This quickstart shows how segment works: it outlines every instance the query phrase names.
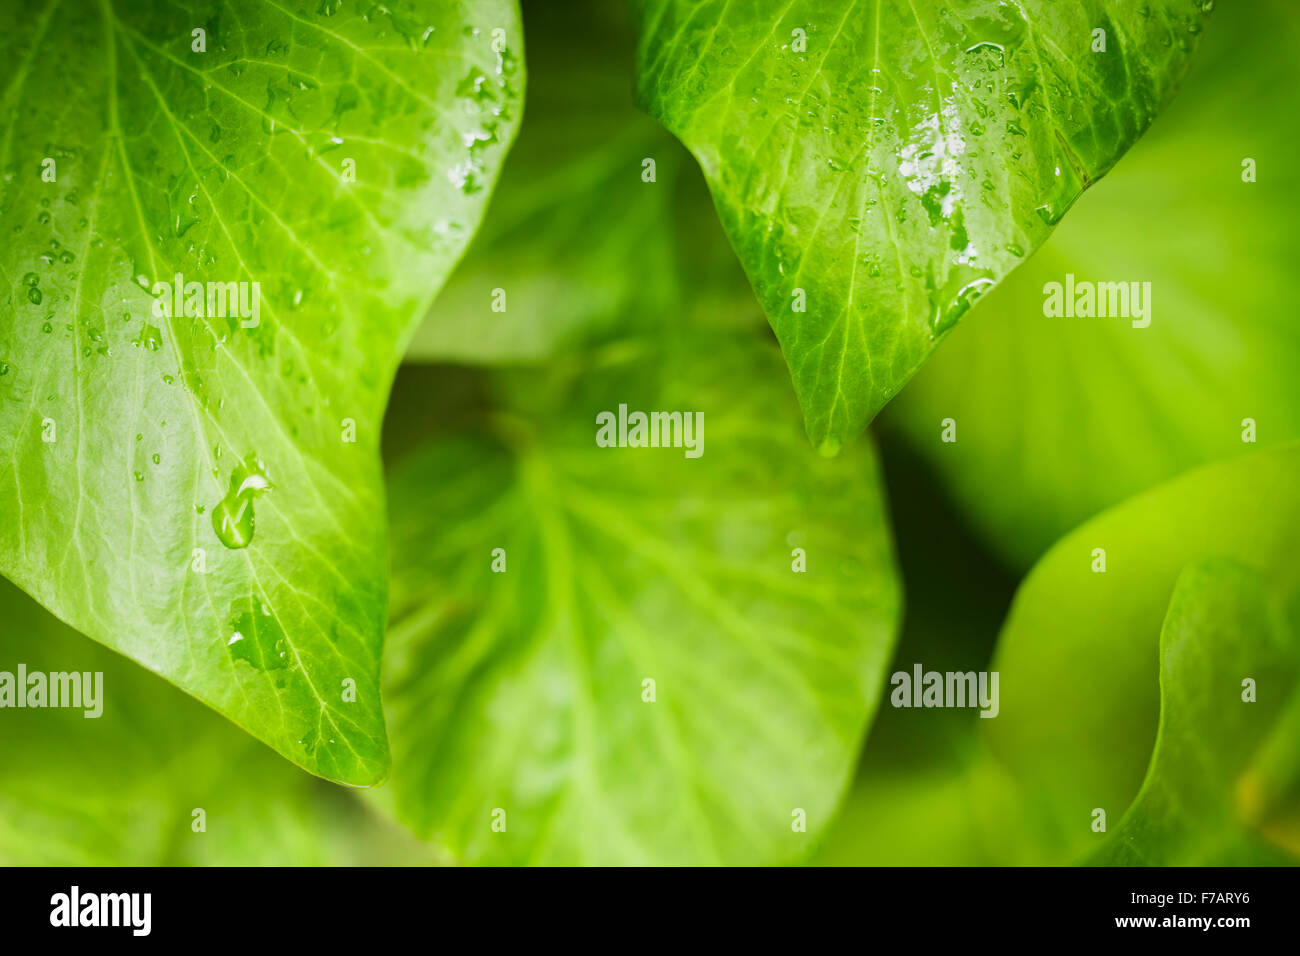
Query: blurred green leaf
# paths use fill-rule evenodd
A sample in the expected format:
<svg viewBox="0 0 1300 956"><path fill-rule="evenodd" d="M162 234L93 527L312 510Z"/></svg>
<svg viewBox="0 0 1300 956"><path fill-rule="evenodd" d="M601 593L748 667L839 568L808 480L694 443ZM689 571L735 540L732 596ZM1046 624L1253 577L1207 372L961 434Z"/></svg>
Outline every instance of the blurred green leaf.
<svg viewBox="0 0 1300 956"><path fill-rule="evenodd" d="M954 708L918 709L883 706L872 723L854 784L811 864L820 865L883 866L949 865L998 865L1045 862L1037 810L988 756L977 726L985 721L970 710ZM964 525L919 457L896 435L884 433L880 449L900 570L907 592L902 632L889 671L909 670L919 661L929 670L966 672L986 669L1016 584Z"/></svg>
<svg viewBox="0 0 1300 956"><path fill-rule="evenodd" d="M980 745L973 731L961 752L909 766L874 761L869 746L867 760L834 825L811 864L822 866L971 866L1045 865L1055 861L1045 852L1038 808Z"/></svg>
<svg viewBox="0 0 1300 956"><path fill-rule="evenodd" d="M1100 511L1195 466L1245 452L1243 420L1253 418L1259 445L1300 440L1300 330L1294 316L1295 265L1300 249L1291 215L1300 186L1291 128L1274 120L1300 109L1300 74L1294 54L1300 27L1293 3L1262 0L1251 4L1220 4L1184 89L1138 145L1075 209L1038 253L981 304L979 321L959 329L884 415L883 424L901 429L940 474L963 510L1012 566L1025 568L1063 534ZM1044 317L1044 284L1064 281L1067 272L1084 281L1150 281L1152 324L1139 330L1123 319ZM957 442L940 442L941 421L955 419ZM1258 182L1242 182L1246 158L1257 163Z"/></svg>
<svg viewBox="0 0 1300 956"><path fill-rule="evenodd" d="M522 44L514 0L483 0L453 5L421 0L368 9L319 1L116 3L0 7L5 169L0 191L5 277L0 289L0 571L81 631L165 676L311 772L362 786L384 778L389 760L379 696L379 662L386 607L385 520L378 440L387 394L405 340L472 234L521 112ZM153 291L193 282L183 310ZM240 308L201 291L206 283L243 292Z"/></svg>
<svg viewBox="0 0 1300 956"><path fill-rule="evenodd" d="M600 0L561 4L539 0L522 5L529 48L528 109L485 221L465 259L439 295L408 349L407 360L495 364L533 362L604 339L669 327L762 324L761 313L720 226L697 166L679 143L634 104L631 87L633 55L631 31L623 5ZM494 291L505 293L504 310L494 312ZM646 160L653 161L653 181L647 181Z"/></svg>
<svg viewBox="0 0 1300 956"><path fill-rule="evenodd" d="M1145 4L1050 0L883 0L865 7L852 0L794 0L786 4L733 4L726 0L639 0L638 88L642 103L696 155L728 232L784 350L813 443L829 454L858 433L911 376L966 309L1037 247L1085 187L1098 180L1150 124L1186 67L1206 15L1204 0L1148 0Z"/></svg>
<svg viewBox="0 0 1300 956"><path fill-rule="evenodd" d="M806 445L780 381L777 350L762 342L717 335L603 350L587 363L542 375L496 375L497 404L486 425L437 438L397 467L390 488L395 527L393 602L384 684L395 757L392 798L399 818L466 861L478 863L776 863L805 855L834 812L879 697L898 616L899 595L873 453L864 445L840 461L822 461ZM608 448L595 445L597 414L638 409L704 413L702 457L688 459L683 448ZM793 549L805 549L807 572L793 572ZM795 810L806 812L807 832L794 831ZM505 832L492 829L497 809L505 812ZM506 571L492 570L498 547Z"/></svg>
<svg viewBox="0 0 1300 956"><path fill-rule="evenodd" d="M352 793L301 771L206 707L123 657L84 639L7 582L0 581L0 615L6 623L0 639L0 670L14 675L20 662L31 672L102 672L102 715L88 720L83 709L7 709L0 714L0 864L10 866L337 865L435 862L439 857L363 807ZM205 831L194 831L194 809L204 810Z"/></svg>
<svg viewBox="0 0 1300 956"><path fill-rule="evenodd" d="M1300 592L1300 561L1294 545L1300 533L1300 446L1290 445L1202 468L1103 513L1057 543L1023 582L1001 636L993 668L1001 674L1001 714L983 728L996 754L1054 821L1055 852L1065 861L1088 851L1101 836L1091 831L1093 809L1105 809L1112 825L1138 794L1157 735L1161 625L1178 576L1190 563L1209 558L1234 559L1258 570L1269 590L1294 612ZM1275 700L1286 673L1270 669L1253 675ZM1253 751L1262 741L1236 740L1236 746ZM1241 675L1233 672L1233 684L1239 688Z"/></svg>
<svg viewBox="0 0 1300 956"><path fill-rule="evenodd" d="M1300 605L1293 603L1290 619L1255 571L1233 561L1210 560L1189 566L1179 578L1160 637L1161 716L1154 753L1139 795L1091 862L1106 865L1248 865L1300 863L1300 829L1288 834L1293 856L1267 844L1251 825L1268 824L1283 802L1289 806L1294 823L1300 793ZM1244 680L1254 683L1248 703Z"/></svg>

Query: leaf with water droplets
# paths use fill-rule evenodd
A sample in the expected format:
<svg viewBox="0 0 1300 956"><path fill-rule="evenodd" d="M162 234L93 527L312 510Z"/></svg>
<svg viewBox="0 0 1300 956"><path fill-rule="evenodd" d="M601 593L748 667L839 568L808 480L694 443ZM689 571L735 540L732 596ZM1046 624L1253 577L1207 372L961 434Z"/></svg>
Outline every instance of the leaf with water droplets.
<svg viewBox="0 0 1300 956"><path fill-rule="evenodd" d="M1219 5L1183 89L1150 132L1070 215L1039 250L981 305L984 316L955 332L882 416L925 457L973 525L1012 566L1026 568L1064 534L1107 507L1199 465L1261 446L1300 440L1300 340L1293 311L1298 238L1289 214L1298 196L1290 125L1260 122L1259 116L1300 112L1300 73L1290 34L1296 11L1286 0L1259 3ZM1069 275L1085 280L1149 281L1149 327L1135 330L1127 319L1045 319L1044 287ZM937 423L951 415L974 441L935 442ZM1244 152L1260 165L1288 171L1247 184L1242 181ZM1276 63L1275 78L1261 85L1258 64Z"/></svg>
<svg viewBox="0 0 1300 956"><path fill-rule="evenodd" d="M377 682L387 595L386 524L378 448L389 386L404 343L475 229L521 114L522 38L514 0L401 0L382 6L286 0L214 3L56 2L31 10L11 3L0 10L4 167L16 170L0 184L7 282L1 286L0 337L11 371L0 378L0 570L68 623L168 678L310 771L353 784L371 784L385 776L389 757ZM482 78L470 97L460 90L470 73ZM448 219L463 227L452 235L433 226Z"/></svg>
<svg viewBox="0 0 1300 956"><path fill-rule="evenodd" d="M795 0L788 4L735 4L720 0L637 0L642 33L637 60L640 101L690 148L704 169L723 223L782 344L812 441L827 454L858 433L903 385L965 312L1042 241L1080 193L1108 170L1150 123L1184 72L1207 11L1203 0L1152 0L1141 8L1097 0L1064 3L1045 0Z"/></svg>

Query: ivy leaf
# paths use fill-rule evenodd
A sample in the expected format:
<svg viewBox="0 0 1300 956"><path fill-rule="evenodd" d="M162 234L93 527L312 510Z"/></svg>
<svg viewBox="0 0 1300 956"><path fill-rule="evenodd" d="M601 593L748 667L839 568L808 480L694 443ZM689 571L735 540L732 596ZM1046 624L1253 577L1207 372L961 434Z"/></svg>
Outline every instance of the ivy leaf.
<svg viewBox="0 0 1300 956"><path fill-rule="evenodd" d="M780 361L769 344L709 335L660 349L623 344L562 375L497 375L491 425L437 438L396 467L390 490L395 526L393 604L384 686L394 749L393 802L398 818L466 861L476 863L773 863L800 858L826 826L852 771L863 731L879 699L899 612L899 595L874 458L865 446L840 461L821 461L808 449L771 374ZM684 447L598 447L597 415L631 411L703 414L702 455L690 458ZM738 397L735 381L754 383Z"/></svg>
<svg viewBox="0 0 1300 956"><path fill-rule="evenodd" d="M1139 795L1092 862L1103 865L1248 865L1296 863L1300 856L1300 822L1293 813L1300 784L1300 683L1300 615L1290 618L1256 572L1238 562L1210 560L1189 566L1180 576L1161 632L1161 715L1155 750ZM1263 825L1290 844L1291 856L1266 843L1251 825ZM1293 811L1288 831L1270 821L1286 802Z"/></svg>
<svg viewBox="0 0 1300 956"><path fill-rule="evenodd" d="M634 44L625 6L602 0L564 3L532 3L524 5L524 25L529 43L528 110L492 201L492 210L456 272L439 295L408 347L406 361L451 361L478 364L531 363L616 337L702 324L761 325L763 318L719 224L697 166L680 143L636 106L627 85Z"/></svg>
<svg viewBox="0 0 1300 956"><path fill-rule="evenodd" d="M0 204L4 219L0 386L0 570L69 624L173 681L313 773L363 786L383 778L389 764L377 678L386 604L384 503L378 445L385 401L404 342L474 229L520 113L521 43L513 2L397 3L363 12L336 2L85 4L63 0L34 15L12 4L0 14L5 159Z"/></svg>
<svg viewBox="0 0 1300 956"><path fill-rule="evenodd" d="M1204 0L1156 0L1146 3L950 0L805 0L756 6L716 0L639 0L638 89L643 104L688 146L706 173L720 216L783 347L813 443L827 454L858 433L901 387L972 304L1037 248L1083 190L1102 176L1149 125L1183 72L1206 15Z"/></svg>
<svg viewBox="0 0 1300 956"><path fill-rule="evenodd" d="M1269 592L1294 616L1300 594L1300 568L1293 545L1300 532L1300 446L1293 444L1202 468L1105 512L1058 542L1024 580L1001 635L993 669L1000 673L1001 712L984 730L994 751L1054 822L1060 858L1071 859L1095 851L1101 835L1091 830L1094 809L1103 808L1113 826L1139 793L1156 743L1160 708L1158 673L1162 624L1180 573L1191 564L1209 559L1238 561L1256 570ZM1258 673L1237 675L1232 682L1239 695L1243 676L1253 676L1275 702L1287 694L1288 671L1261 658ZM1238 649L1243 665L1259 640L1242 635ZM1238 740L1236 746L1252 752L1263 740ZM1244 631L1259 630L1251 616L1237 622ZM1219 625L1206 619L1211 628L1199 641L1214 639ZM1190 694L1195 684L1181 677Z"/></svg>
<svg viewBox="0 0 1300 956"><path fill-rule="evenodd" d="M0 580L0 610L7 625L0 639L0 670L13 675L21 662L29 673L100 674L96 718L86 719L85 708L6 709L0 744L0 865L18 866L342 865L431 862L430 852L368 810L350 792L304 773L187 695L119 655L78 635L9 583Z"/></svg>
<svg viewBox="0 0 1300 956"><path fill-rule="evenodd" d="M1296 250L1295 231L1280 210L1293 208L1300 177L1291 158L1294 138L1267 118L1300 110L1300 70L1292 53L1295 10L1288 2L1220 5L1183 90L1151 131L1095 190L1091 190L1037 254L982 303L979 322L959 328L881 418L882 425L898 428L938 473L965 515L1013 567L1026 568L1062 535L1106 508L1197 466L1256 448L1300 439L1300 342L1292 312ZM1044 286L1069 274L1083 281L1117 280L1150 282L1150 326L1136 329L1125 319L1044 316ZM956 421L956 443L940 442L941 421Z"/></svg>

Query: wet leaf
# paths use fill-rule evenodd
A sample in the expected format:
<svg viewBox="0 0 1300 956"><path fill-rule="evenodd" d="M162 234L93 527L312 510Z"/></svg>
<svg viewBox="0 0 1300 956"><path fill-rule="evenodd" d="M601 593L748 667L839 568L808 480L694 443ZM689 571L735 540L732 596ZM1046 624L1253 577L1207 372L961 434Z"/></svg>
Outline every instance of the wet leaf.
<svg viewBox="0 0 1300 956"><path fill-rule="evenodd" d="M788 4L735 4L724 1L640 0L639 95L644 105L688 146L705 172L725 227L782 345L813 443L829 454L860 432L972 305L1038 247L1084 189L1099 179L1147 128L1180 79L1206 19L1204 0L1155 0L1140 4L1035 0L877 0L797 0Z"/></svg>
<svg viewBox="0 0 1300 956"><path fill-rule="evenodd" d="M256 3L87 3L62 0L33 13L15 4L0 13L4 152L0 196L6 278L0 288L0 335L9 369L0 386L0 570L69 624L161 674L314 773L355 784L375 783L389 764L377 682L386 600L386 526L378 443L388 389L404 343L475 227L521 112L522 46L513 2L403 3L370 7L285 0Z"/></svg>

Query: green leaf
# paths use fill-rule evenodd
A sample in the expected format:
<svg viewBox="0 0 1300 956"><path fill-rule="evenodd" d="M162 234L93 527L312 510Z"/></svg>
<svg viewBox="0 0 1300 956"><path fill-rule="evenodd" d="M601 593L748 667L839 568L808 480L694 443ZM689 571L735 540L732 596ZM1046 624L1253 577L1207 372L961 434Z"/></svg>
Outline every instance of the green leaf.
<svg viewBox="0 0 1300 956"><path fill-rule="evenodd" d="M635 105L627 82L634 44L624 6L603 0L561 4L541 2L525 4L524 17L529 46L528 111L493 198L491 211L460 267L436 300L408 348L407 360L500 363L534 362L612 337L702 324L760 325L764 320L715 216L697 164L676 140ZM493 295L498 288L505 295L498 311Z"/></svg>
<svg viewBox="0 0 1300 956"><path fill-rule="evenodd" d="M1183 91L1124 162L1082 200L1040 251L981 304L978 323L958 330L882 418L882 424L900 428L943 477L948 490L987 539L1015 566L1025 568L1063 534L1104 509L1189 469L1255 448L1242 440L1250 418L1258 445L1300 440L1300 347L1293 312L1296 241L1292 220L1300 185L1291 132L1273 118L1300 110L1300 72L1292 52L1298 39L1294 6L1283 2L1220 5ZM1136 329L1123 319L1044 317L1044 284L1064 283L1067 273L1086 281L1150 281L1151 326ZM941 421L950 417L956 421L957 442L940 442ZM1245 157L1256 162L1257 182L1243 182Z"/></svg>
<svg viewBox="0 0 1300 956"><path fill-rule="evenodd" d="M864 728L878 701L899 612L899 594L873 454L864 446L839 461L823 461L808 449L774 374L780 360L769 344L714 335L656 347L623 345L552 376L498 374L488 424L436 439L396 469L390 489L395 526L393 604L384 686L394 750L393 796L398 817L466 861L477 863L772 863L798 859L827 824L851 772ZM600 411L617 414L621 403L630 411L703 413L702 455L688 458L685 447L599 447L594 440ZM797 573L795 549L804 549L806 572ZM795 831L799 809L806 814L806 832Z"/></svg>
<svg viewBox="0 0 1300 956"><path fill-rule="evenodd" d="M1300 790L1300 683L1300 603L1293 604L1290 617L1253 570L1236 562L1208 560L1190 566L1180 575L1160 637L1161 715L1155 750L1139 795L1092 861L1104 865L1252 865L1300 862L1300 828L1289 833L1292 856L1266 844L1249 825L1267 821L1284 800L1294 809ZM1245 680L1255 685L1246 700Z"/></svg>
<svg viewBox="0 0 1300 956"><path fill-rule="evenodd" d="M1154 0L1141 4L1031 0L885 0L863 5L850 0L795 0L787 4L732 4L722 0L640 0L639 94L644 105L688 146L703 167L723 223L781 342L814 444L830 454L859 432L902 386L969 306L1036 248L1085 187L1099 179L1148 126L1182 74L1205 19L1204 0Z"/></svg>
<svg viewBox="0 0 1300 956"><path fill-rule="evenodd" d="M100 716L87 720L84 708L4 709L0 746L0 865L16 866L342 865L433 862L433 854L365 808L353 793L302 772L188 696L124 658L79 636L8 582L0 581L0 610L7 625L0 639L0 671L15 674L20 663L31 673L101 673Z"/></svg>
<svg viewBox="0 0 1300 956"><path fill-rule="evenodd" d="M389 765L377 680L386 600L385 514L378 446L385 400L405 340L472 233L519 115L522 71L517 10L506 0L450 6L428 0L360 10L334 2L86 4L63 0L32 14L13 4L0 13L4 151L0 204L4 219L0 386L0 570L72 626L165 676L313 773L355 784L375 783ZM181 274L188 283L245 283L246 310L213 300L209 315L165 314L151 292Z"/></svg>
<svg viewBox="0 0 1300 956"><path fill-rule="evenodd" d="M1019 591L1000 638L993 668L1000 673L1001 713L985 730L995 753L1054 819L1060 859L1070 859L1097 848L1101 835L1091 831L1093 809L1105 809L1112 826L1139 793L1157 734L1160 629L1179 574L1192 562L1213 558L1236 560L1258 570L1270 592L1294 613L1300 595L1300 564L1295 557L1295 541L1300 536L1300 445L1264 451L1200 469L1111 509L1064 538L1032 570ZM1272 667L1253 675L1276 701L1287 675ZM1236 746L1253 751L1259 740L1236 740Z"/></svg>

